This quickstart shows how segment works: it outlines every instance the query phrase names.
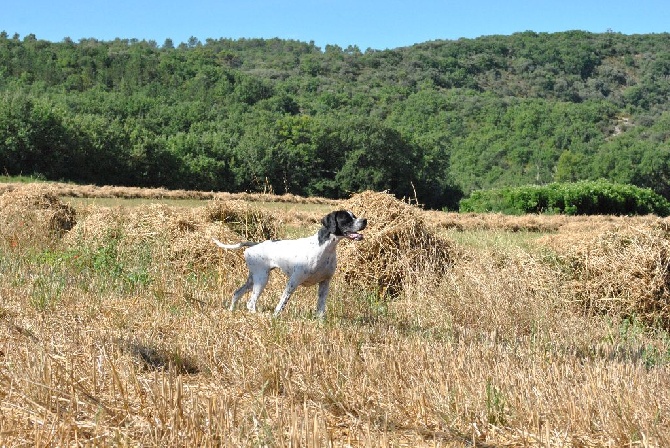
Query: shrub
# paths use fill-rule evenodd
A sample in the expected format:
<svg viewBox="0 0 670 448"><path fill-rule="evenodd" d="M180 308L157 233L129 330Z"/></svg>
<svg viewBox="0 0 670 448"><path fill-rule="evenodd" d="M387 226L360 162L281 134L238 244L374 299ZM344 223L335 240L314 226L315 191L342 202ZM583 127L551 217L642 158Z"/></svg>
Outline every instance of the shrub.
<svg viewBox="0 0 670 448"><path fill-rule="evenodd" d="M640 188L632 185L611 183L603 180L596 181L582 181L574 183L554 183L543 186L527 186L475 191L470 197L460 201L460 212L499 212L507 214L548 213L575 215L594 215L598 214L617 215L637 215L654 214L667 217L670 213L670 202L650 189Z"/></svg>

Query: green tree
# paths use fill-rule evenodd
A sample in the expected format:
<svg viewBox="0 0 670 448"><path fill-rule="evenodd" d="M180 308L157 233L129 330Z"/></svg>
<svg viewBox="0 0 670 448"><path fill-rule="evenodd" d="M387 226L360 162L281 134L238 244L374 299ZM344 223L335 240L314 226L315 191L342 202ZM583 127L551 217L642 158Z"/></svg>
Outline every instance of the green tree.
<svg viewBox="0 0 670 448"><path fill-rule="evenodd" d="M420 156L416 148L406 142L398 132L372 120L362 120L351 123L344 136L343 142L347 149L344 164L336 175L336 179L343 194L370 189L380 191L387 190L399 196L414 197L414 189L413 184L418 181L417 169Z"/></svg>

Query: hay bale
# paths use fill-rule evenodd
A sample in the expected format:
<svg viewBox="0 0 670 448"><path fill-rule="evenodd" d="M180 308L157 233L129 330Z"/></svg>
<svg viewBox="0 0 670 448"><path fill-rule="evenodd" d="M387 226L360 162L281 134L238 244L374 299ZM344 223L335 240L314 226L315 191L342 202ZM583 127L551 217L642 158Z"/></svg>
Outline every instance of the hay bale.
<svg viewBox="0 0 670 448"><path fill-rule="evenodd" d="M212 242L212 238L227 241L240 240L240 235L220 223L200 223L191 230L177 234L170 244L170 260L178 271L183 272L205 269L210 269L218 265L222 266L229 273L243 270L245 265L241 251L223 251Z"/></svg>
<svg viewBox="0 0 670 448"><path fill-rule="evenodd" d="M152 204L138 207L95 207L75 226L65 240L71 247L85 247L90 251L99 251L106 247L113 247L119 256L134 258L149 255L154 261L169 264L178 272L185 272L207 268L211 268L221 261L230 266L240 265L240 255L230 251L224 252L217 248L211 241L212 237L229 241L240 240L242 237L224 224L207 222L200 216L189 209L183 209L161 204Z"/></svg>
<svg viewBox="0 0 670 448"><path fill-rule="evenodd" d="M63 235L76 224L76 212L72 207L62 202L53 191L28 185L27 186L6 191L0 196L0 236L13 247L26 244L43 242L47 243Z"/></svg>
<svg viewBox="0 0 670 448"><path fill-rule="evenodd" d="M155 205L134 207L93 207L69 234L66 241L73 245L85 245L90 248L97 248L109 244L110 240L116 240L126 247L143 247L155 245L158 240L169 240L171 236L179 227L173 223L173 213L167 206Z"/></svg>
<svg viewBox="0 0 670 448"><path fill-rule="evenodd" d="M635 316L650 324L658 324L670 329L670 231L667 221L660 220L620 221L606 227L601 225L596 232L582 231L567 227L556 235L544 237L539 241L554 250L565 270L568 278L567 286L580 307L589 312L602 313L623 317Z"/></svg>
<svg viewBox="0 0 670 448"><path fill-rule="evenodd" d="M204 210L204 217L205 221L210 223L217 222L223 223L247 240L256 241L262 241L277 238L278 232L278 221L268 212L252 206L242 201L214 199L207 204Z"/></svg>
<svg viewBox="0 0 670 448"><path fill-rule="evenodd" d="M342 204L344 208L351 210L357 215L368 219L368 228L364 231L365 240L342 245L339 266L347 282L365 290L376 293L380 298L395 298L408 291L419 278L425 279L441 277L452 263L453 245L448 240L438 237L433 229L427 226L423 218L421 210L402 201L389 194L367 191L353 196Z"/></svg>

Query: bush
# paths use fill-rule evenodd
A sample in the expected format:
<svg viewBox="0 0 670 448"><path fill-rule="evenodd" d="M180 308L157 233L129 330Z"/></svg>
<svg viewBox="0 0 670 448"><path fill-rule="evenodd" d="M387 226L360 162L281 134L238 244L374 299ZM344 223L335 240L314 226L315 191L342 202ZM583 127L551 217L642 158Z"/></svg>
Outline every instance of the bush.
<svg viewBox="0 0 670 448"><path fill-rule="evenodd" d="M481 190L473 192L470 197L460 201L459 208L461 212L498 212L507 214L548 213L576 215L594 215L598 214L621 215L636 215L655 214L661 216L670 216L670 203L666 199L649 189L640 188L632 185L611 183L603 180L597 181L582 181L574 183L554 183L543 186L531 186L513 187L491 190Z"/></svg>

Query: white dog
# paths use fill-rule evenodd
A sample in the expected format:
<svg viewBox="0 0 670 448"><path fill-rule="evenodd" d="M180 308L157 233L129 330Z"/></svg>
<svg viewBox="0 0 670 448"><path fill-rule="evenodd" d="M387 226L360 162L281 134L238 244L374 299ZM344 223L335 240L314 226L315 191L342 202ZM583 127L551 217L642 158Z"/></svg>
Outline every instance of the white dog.
<svg viewBox="0 0 670 448"><path fill-rule="evenodd" d="M298 286L311 286L318 283L317 315L324 316L326 307L326 299L331 279L336 269L336 246L341 239L346 238L356 241L363 239L361 232L367 225L367 220L363 218L356 218L352 212L339 210L330 213L321 220L322 226L316 234L309 237L292 240L269 240L261 243L249 242L227 245L213 238L214 243L224 249L235 249L243 247L250 247L243 253L249 270L249 275L245 283L234 292L230 306L233 311L240 297L250 290L253 290L246 307L252 312L256 312L256 302L267 283L271 269L279 268L288 278L287 284L274 313L275 316L281 312Z"/></svg>

